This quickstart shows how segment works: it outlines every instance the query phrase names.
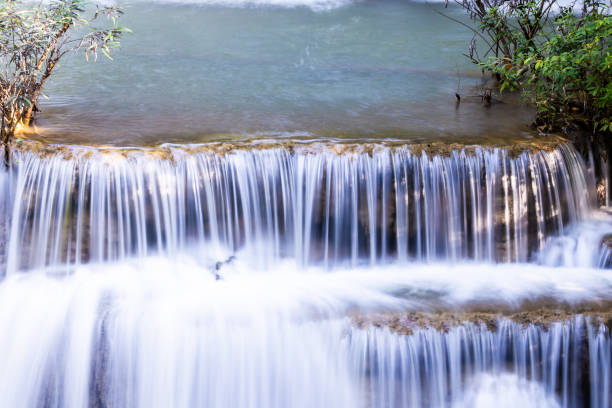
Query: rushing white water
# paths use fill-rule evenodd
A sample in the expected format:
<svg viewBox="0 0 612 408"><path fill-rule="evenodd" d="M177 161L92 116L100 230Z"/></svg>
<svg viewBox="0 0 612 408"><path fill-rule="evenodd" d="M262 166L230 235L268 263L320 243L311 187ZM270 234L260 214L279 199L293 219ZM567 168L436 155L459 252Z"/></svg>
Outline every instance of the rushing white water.
<svg viewBox="0 0 612 408"><path fill-rule="evenodd" d="M612 223L605 213L594 212L590 196L593 186L584 163L570 146L511 157L506 150L479 148L452 152L448 157L410 151L409 147L306 145L278 147L167 146L161 149L117 149L57 148L50 152L14 151L12 169L0 172L0 259L7 272L0 284L0 332L8 334L0 337L0 401L7 407L49 408L194 407L308 408L313 407L489 407L497 395L511 393L499 406L608 408L611 403L612 343L607 326L580 316L567 321L538 326L498 320L491 329L474 323L458 324L443 331L417 328L409 335L392 332L389 328L359 325L350 316L418 311L453 310L486 304L507 309L543 299L569 304L612 301L612 273L596 268L602 240Z"/></svg>
<svg viewBox="0 0 612 408"><path fill-rule="evenodd" d="M554 397L547 393L541 385L535 382L526 380L515 375L509 374L493 375L485 374L477 376L469 383L467 392L464 397L458 401L452 404L452 408L488 408L492 407L503 408L526 407L556 408L561 406Z"/></svg>
<svg viewBox="0 0 612 408"><path fill-rule="evenodd" d="M239 7L280 7L284 8L307 7L314 11L326 11L353 4L366 1L364 0L139 0L128 2L121 0L95 0L91 3L105 5L113 5L129 3L152 3L175 4L190 4L204 6L216 6L236 8Z"/></svg>
<svg viewBox="0 0 612 408"><path fill-rule="evenodd" d="M203 6L240 7L260 7L264 6L269 7L282 7L286 8L305 7L312 9L314 11L327 11L352 4L379 1L381 0L136 0L136 2L145 3L187 4L191 4ZM126 2L121 0L96 0L95 3L104 4L121 4ZM567 0L559 0L559 5L556 7L563 7L574 6L574 2ZM431 3L437 3L444 2L443 0L435 0ZM422 2L425 0L409 0L415 2Z"/></svg>
<svg viewBox="0 0 612 408"><path fill-rule="evenodd" d="M398 144L401 139L426 144L494 134L509 141L523 134L532 110L508 103L484 109L468 96L481 79L468 60L457 60L473 33L437 14L470 22L461 8L398 0L132 0L121 21L137 34L125 38L114 59L86 65L81 56L65 59L46 87L51 99L41 102L38 124L47 140L139 145L233 139L236 143L133 149L28 145L13 153L13 166L0 177L0 407L17 408L430 408L558 408L612 408L612 342L608 322L581 316L549 324L522 324L542 317L534 313L517 322L489 317L486 326L444 316L474 308L507 310L556 302L568 309L610 304L612 296L612 252L607 245L612 217L594 208L594 183L588 167L569 144L550 151L511 153L503 149L466 147L440 156ZM432 312L444 329L422 328L410 320L411 312ZM295 142L305 138L353 141L386 140L387 145ZM235 140L245 134L260 135L257 145ZM397 316L403 333L391 331L388 316ZM93 0L94 4L125 4L123 0ZM272 146L261 142L262 137L274 137ZM464 98L455 106L454 92Z"/></svg>
<svg viewBox="0 0 612 408"><path fill-rule="evenodd" d="M610 400L610 336L604 327L591 326L579 318L569 323L555 323L548 330L531 325L525 327L507 320L498 321L496 331L492 332L484 327L471 324L451 328L446 334L432 329L419 331L409 336L393 334L386 329L352 330L351 341L357 344L353 349L356 353L352 358L371 390L371 406L380 407L391 406L396 407L445 406L451 401L456 401L455 406L478 406L491 400L491 391L497 389L498 398L518 387L521 392L517 395L508 395L509 399L500 406L516 406L520 401L535 407L569 407L584 406L590 387L592 407L608 407ZM500 375L507 372L515 374L508 385L508 377L492 381L491 377L479 378L478 374L484 372ZM590 379L586 379L580 367L588 359L592 365ZM516 379L530 379L531 383L520 384ZM585 336L589 339L583 344Z"/></svg>
<svg viewBox="0 0 612 408"><path fill-rule="evenodd" d="M162 0L161 3L188 3L202 5L212 5L228 7L243 7L262 6L285 7L308 7L315 11L322 11L329 10L344 6L358 2L358 0L198 0L194 1L174 0Z"/></svg>
<svg viewBox="0 0 612 408"><path fill-rule="evenodd" d="M612 232L612 217L610 213L606 211L592 211L588 220L575 224L566 229L565 234L550 240L546 246L538 255L538 261L543 264L554 266L567 266L596 267L609 268L612 264L612 252L608 245L604 241Z"/></svg>
<svg viewBox="0 0 612 408"><path fill-rule="evenodd" d="M0 330L11 335L0 337L0 400L9 407L288 407L420 407L473 406L473 401L486 401L491 392L517 392L509 402L525 401L525 407L584 406L606 407L610 400L611 350L610 335L605 327L576 318L566 323L556 323L548 328L500 320L495 330L469 323L441 332L432 329L418 330L409 336L396 334L385 328L356 328L345 316L350 312L377 310L402 310L415 302L393 293L402 283L399 273L377 280L375 274L288 273L286 265L267 273L248 272L240 262L228 265L222 280L216 280L207 269L190 261L170 262L165 257L104 265L80 266L71 276L53 277L51 271L8 276L0 286ZM506 273L497 276L500 289L519 281Z"/></svg>
<svg viewBox="0 0 612 408"><path fill-rule="evenodd" d="M4 206L12 207L10 218L3 223L10 226L7 267L9 274L24 268L53 264L122 259L154 253L175 254L193 244L226 249L228 254L239 250L250 252L252 261L264 265L278 258L293 257L303 264L318 263L329 267L340 264L381 263L396 260L440 260L527 261L533 252L544 248L550 236L562 234L566 225L583 219L591 211L589 193L592 189L583 162L573 149L564 144L554 151L526 152L511 158L506 150L477 148L473 151L454 151L447 157L411 151L407 148L374 146L371 152L349 151L340 154L327 147L318 145L288 148L267 148L220 153L200 148L196 153L174 146L162 151L135 151L74 149L70 154L60 151L43 156L30 152L14 154L16 164L8 175Z"/></svg>

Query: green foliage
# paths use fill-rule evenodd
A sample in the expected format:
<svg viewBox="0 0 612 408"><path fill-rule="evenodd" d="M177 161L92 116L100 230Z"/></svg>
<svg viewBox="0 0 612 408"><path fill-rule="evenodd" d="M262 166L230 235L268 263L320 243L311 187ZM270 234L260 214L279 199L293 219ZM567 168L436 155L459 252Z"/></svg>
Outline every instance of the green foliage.
<svg viewBox="0 0 612 408"><path fill-rule="evenodd" d="M531 41L516 34L517 44L514 54L509 57L491 57L480 64L500 77L502 91L506 89L521 89L527 98L537 106L539 122L547 128L566 128L571 125L581 123L596 130L607 132L612 131L612 58L611 54L612 24L609 6L593 1L586 1L582 14L578 15L569 9L563 10L550 24L543 26Z"/></svg>
<svg viewBox="0 0 612 408"><path fill-rule="evenodd" d="M551 18L552 10L557 0L454 0L454 2L466 10L468 14L475 24L477 29L470 27L475 33L467 56L475 63L481 63L491 56L498 59L511 60L520 49L526 45L536 45L541 39L542 30L548 25ZM486 48L481 56L478 51L483 52L482 47L476 47L477 38L485 44Z"/></svg>
<svg viewBox="0 0 612 408"><path fill-rule="evenodd" d="M110 58L111 49L119 46L120 38L130 30L118 26L118 18L123 14L121 9L114 7L87 7L85 0L54 0L34 3L27 0L0 0L0 98L1 122L0 133L6 146L19 125L28 125L35 109L37 100L41 93L44 85L63 56L74 51L82 51L87 58L97 58L99 52ZM93 27L98 22L104 22L105 28Z"/></svg>

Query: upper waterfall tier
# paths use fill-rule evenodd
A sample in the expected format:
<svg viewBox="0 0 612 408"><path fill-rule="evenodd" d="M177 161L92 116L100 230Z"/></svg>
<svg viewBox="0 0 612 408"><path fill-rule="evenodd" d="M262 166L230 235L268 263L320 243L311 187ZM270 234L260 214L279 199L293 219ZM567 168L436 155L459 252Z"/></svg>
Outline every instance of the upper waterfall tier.
<svg viewBox="0 0 612 408"><path fill-rule="evenodd" d="M518 154L507 149L473 147L448 150L443 156L424 150L422 146L349 145L305 144L246 147L210 146L164 146L158 149L100 149L69 147L46 148L45 153L24 148L13 153L13 167L0 174L0 188L5 189L0 204L10 216L4 220L6 263L9 272L43 265L108 260L154 253L176 253L187 246L200 245L202 254L213 251L229 254L241 250L259 264L278 257L294 257L302 264L374 263L398 260L440 260L525 261L544 245L549 236L562 233L568 222L579 220L588 212L593 185L581 157L568 144L537 151L527 149Z"/></svg>

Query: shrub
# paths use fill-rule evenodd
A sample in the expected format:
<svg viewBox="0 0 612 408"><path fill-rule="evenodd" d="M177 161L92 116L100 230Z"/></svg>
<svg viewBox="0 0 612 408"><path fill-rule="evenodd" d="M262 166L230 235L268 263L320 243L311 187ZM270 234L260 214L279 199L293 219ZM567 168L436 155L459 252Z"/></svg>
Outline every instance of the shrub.
<svg viewBox="0 0 612 408"><path fill-rule="evenodd" d="M502 88L521 88L525 94L537 107L539 119L544 126L565 128L580 122L592 129L607 132L612 131L612 58L611 54L612 20L607 6L592 2L585 14L577 15L569 10L564 11L552 22L553 34L536 47L525 42L511 61L492 58L482 65L499 75Z"/></svg>
<svg viewBox="0 0 612 408"><path fill-rule="evenodd" d="M474 50L474 40L470 48L470 58L485 69L493 73L500 82L500 91L507 89L520 89L528 100L536 105L538 116L537 122L544 129L567 129L571 126L581 125L591 130L609 133L612 129L612 58L611 54L612 22L609 6L596 0L585 0L581 12L577 14L571 7L563 8L555 15L550 14L554 0L490 0L498 2L491 5L480 0L464 0L463 5L478 24L479 30L491 39L486 57L480 58Z"/></svg>
<svg viewBox="0 0 612 408"><path fill-rule="evenodd" d="M28 126L36 109L36 104L46 82L62 57L71 52L81 50L87 58L97 58L99 51L110 58L110 49L119 46L119 39L130 30L117 26L118 17L122 15L122 10L116 7L98 7L86 9L85 0L52 0L48 2L32 3L22 0L1 0L0 5L0 112L1 116L0 136L5 148L5 160L8 165L10 142L19 126ZM91 25L105 19L108 28L96 28Z"/></svg>
<svg viewBox="0 0 612 408"><path fill-rule="evenodd" d="M479 64L491 57L507 61L512 60L518 51L526 45L536 46L541 37L542 32L548 25L551 18L551 14L557 0L455 0L454 2L466 10L469 16L476 24L477 29L470 27L475 32L467 56L474 62ZM486 48L482 56L480 56L476 44L477 37L486 44Z"/></svg>

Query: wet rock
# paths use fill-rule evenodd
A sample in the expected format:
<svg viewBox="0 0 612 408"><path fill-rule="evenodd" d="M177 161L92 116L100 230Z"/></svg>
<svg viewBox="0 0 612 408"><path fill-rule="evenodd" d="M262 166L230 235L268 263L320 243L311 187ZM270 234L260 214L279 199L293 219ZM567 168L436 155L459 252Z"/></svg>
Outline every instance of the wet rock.
<svg viewBox="0 0 612 408"><path fill-rule="evenodd" d="M236 258L236 257L232 255L224 261L220 261L216 262L214 269L212 272L215 277L216 280L220 280L223 279L222 276L221 272L222 268L223 268L231 264Z"/></svg>
<svg viewBox="0 0 612 408"><path fill-rule="evenodd" d="M526 326L531 325L546 327L553 323L568 321L573 318L580 315L590 318L593 323L601 323L612 329L612 301L600 303L587 303L575 306L557 303L553 300L541 300L534 302L526 302L518 309L507 309L489 306L489 311L483 306L462 310L449 310L434 312L408 311L404 312L391 312L375 313L353 316L352 321L358 328L366 328L370 326L380 328L387 328L394 332L405 335L412 335L416 330L425 329L433 329L444 332L453 327L460 326L466 323L482 324L494 332L500 319L508 319Z"/></svg>
<svg viewBox="0 0 612 408"><path fill-rule="evenodd" d="M240 150L284 149L290 152L313 153L327 152L337 154L372 154L383 148L408 148L417 155L425 153L429 156L448 156L454 151L464 150L469 154L480 148L489 149L506 149L511 157L515 157L524 152L551 151L569 140L559 135L536 135L509 137L505 136L485 135L476 137L454 137L451 142L445 139L429 139L425 142L408 139L388 138L366 138L362 141L336 139L328 141L313 140L289 140L281 138L245 138L226 141L195 144L174 145L168 144L154 146L132 147L120 147L105 145L82 145L78 146L47 143L34 136L14 144L14 150L23 152L27 151L36 153L43 157L60 153L67 159L76 157L87 158L94 154L108 154L111 161L113 156L124 158L131 154L138 153L162 160L174 161L177 154L211 153L223 155Z"/></svg>

